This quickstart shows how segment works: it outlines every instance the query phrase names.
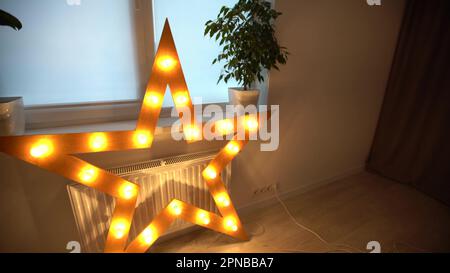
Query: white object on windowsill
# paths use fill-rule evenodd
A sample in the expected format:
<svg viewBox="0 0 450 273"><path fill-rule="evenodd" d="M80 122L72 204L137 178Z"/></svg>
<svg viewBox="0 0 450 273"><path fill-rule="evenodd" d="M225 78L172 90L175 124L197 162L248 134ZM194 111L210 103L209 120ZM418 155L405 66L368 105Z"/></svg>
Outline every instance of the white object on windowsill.
<svg viewBox="0 0 450 273"><path fill-rule="evenodd" d="M25 128L25 119L23 99L20 97L6 97L4 98L0 98L0 136L15 135L20 135L24 134Z"/></svg>
<svg viewBox="0 0 450 273"><path fill-rule="evenodd" d="M229 88L229 100L231 104L235 106L240 105L244 106L245 107L249 105L253 105L257 106L260 92L258 89L255 89L243 90L243 88Z"/></svg>

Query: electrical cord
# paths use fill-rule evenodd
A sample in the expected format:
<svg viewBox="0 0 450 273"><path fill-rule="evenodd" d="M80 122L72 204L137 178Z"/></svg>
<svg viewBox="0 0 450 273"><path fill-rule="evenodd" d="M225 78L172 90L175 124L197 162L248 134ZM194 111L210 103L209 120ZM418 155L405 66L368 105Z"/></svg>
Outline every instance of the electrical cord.
<svg viewBox="0 0 450 273"><path fill-rule="evenodd" d="M291 213L286 205L281 199L279 196L277 189L275 187L275 196L278 201L284 209L285 211L294 223L301 228L309 232L319 239L322 242L328 246L333 246L338 247L338 249L335 249L335 251L347 251L342 248L339 248L339 247L343 247L346 248L351 249L359 253L367 253L355 247L349 245L343 244L331 244L328 242L321 236L316 232L309 228L299 223L296 219ZM432 251L405 243L401 242L394 242L393 244L394 252L398 252L397 244L398 245L403 245L413 249L417 251L431 253ZM305 251L300 251L303 252Z"/></svg>
<svg viewBox="0 0 450 273"><path fill-rule="evenodd" d="M332 244L328 242L321 236L313 230L299 223L292 214L289 210L285 203L280 198L276 189L275 190L275 196L278 201L284 209L287 214L292 221L299 227L304 230L312 234L327 246L328 251L321 251L317 253L339 253L343 252L346 253L352 253L356 252L363 253L362 251L354 247L348 245L340 244ZM281 248L269 246L263 246L259 245L257 249L263 249L271 251L293 253L308 253L312 252L303 249ZM264 235L266 230L264 226L256 222L254 222L258 227L253 233L249 233L251 237L258 237ZM206 249L209 249L215 245L219 240L223 238L223 235L219 234L206 246ZM200 247L196 242L198 240L194 240L194 245L198 245ZM262 230L261 232L258 232L258 228ZM205 249L205 247L202 248Z"/></svg>
<svg viewBox="0 0 450 273"><path fill-rule="evenodd" d="M254 237L258 237L263 235L263 233L264 235L266 230L264 226L264 225L259 224L258 222L254 222L258 227L255 231L255 232L249 234L252 238ZM259 233L257 232L260 227L262 231Z"/></svg>
<svg viewBox="0 0 450 273"><path fill-rule="evenodd" d="M277 189L275 188L274 192L275 197L291 220L295 225L313 235L324 244L327 246L328 251L321 251L316 253L355 253L353 252L362 253L368 253L350 245L342 244L336 244L330 243L326 240L319 234L310 228L298 222L296 218L292 214L287 205L283 202L279 196ZM271 251L293 253L309 253L312 251L307 251L303 249L281 248L274 247L265 245L261 245L257 248ZM254 223L258 226L254 232L250 233L250 237L258 237L264 235L266 230L265 226L255 221ZM416 250L423 252L431 252L427 250L404 243L400 242L394 242L393 245L394 252L398 252L397 245L403 245ZM207 249L211 248L216 243L223 237L221 234L217 234L217 235L210 243L206 248ZM204 251L205 247L201 247L198 243L196 239L192 243ZM257 231L261 228L261 232ZM205 243L203 240L203 244Z"/></svg>
<svg viewBox="0 0 450 273"><path fill-rule="evenodd" d="M296 225L302 229L307 231L312 234L329 248L337 248L333 250L336 251L343 251L349 253L353 253L350 251L347 250L350 249L354 252L365 253L359 249L355 247L343 244L332 244L327 241L315 231L298 222L294 216L292 214L289 209L279 196L278 191L275 187L274 193L277 200L284 209L287 214L290 218Z"/></svg>

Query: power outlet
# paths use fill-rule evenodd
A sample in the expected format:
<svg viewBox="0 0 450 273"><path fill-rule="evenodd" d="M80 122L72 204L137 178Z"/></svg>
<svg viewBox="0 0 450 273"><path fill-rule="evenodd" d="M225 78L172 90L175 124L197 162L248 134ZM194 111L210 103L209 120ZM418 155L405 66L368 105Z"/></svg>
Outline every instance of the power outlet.
<svg viewBox="0 0 450 273"><path fill-rule="evenodd" d="M265 185L254 189L253 194L253 196L258 196L267 193L275 193L276 189L277 191L278 184L276 183L272 183L274 184Z"/></svg>

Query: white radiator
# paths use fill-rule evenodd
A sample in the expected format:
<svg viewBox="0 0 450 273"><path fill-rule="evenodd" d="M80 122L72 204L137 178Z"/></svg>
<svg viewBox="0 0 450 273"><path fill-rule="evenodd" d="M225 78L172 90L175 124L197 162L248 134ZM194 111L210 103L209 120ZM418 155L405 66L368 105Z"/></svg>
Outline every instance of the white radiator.
<svg viewBox="0 0 450 273"><path fill-rule="evenodd" d="M155 216L174 198L182 200L209 211L217 212L214 202L208 190L201 174L202 171L218 152L213 152L190 154L150 161L109 169L108 171L117 175L140 186L137 204L132 223L129 240L133 238L148 225ZM114 206L114 198L88 187L75 183L68 186L68 191L75 219L81 240L82 252L102 252ZM170 234L192 226L192 224L177 219L165 235ZM227 188L231 179L231 163L222 171L222 178Z"/></svg>

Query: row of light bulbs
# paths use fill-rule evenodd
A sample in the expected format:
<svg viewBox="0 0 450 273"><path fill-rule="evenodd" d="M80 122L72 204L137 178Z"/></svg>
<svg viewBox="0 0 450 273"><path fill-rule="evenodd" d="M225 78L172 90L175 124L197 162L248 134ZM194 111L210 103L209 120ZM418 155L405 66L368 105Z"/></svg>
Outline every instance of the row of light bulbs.
<svg viewBox="0 0 450 273"><path fill-rule="evenodd" d="M112 223L112 227L113 235L116 239L121 239L127 232L127 227L129 227L129 222L125 219L117 219ZM150 225L143 230L139 237L140 242L147 245L152 243L158 236L157 228L154 225ZM196 221L202 225L206 225L210 224L211 220L209 216L209 212L202 210L198 210L196 217ZM223 225L225 229L229 231L236 232L238 229L235 218L233 217L228 217L223 220ZM175 216L181 215L182 211L182 207L178 201L173 201L169 208L169 212Z"/></svg>
<svg viewBox="0 0 450 273"><path fill-rule="evenodd" d="M153 108L157 108L161 107L163 100L163 96L159 93L151 91L145 96L144 101L144 105ZM190 100L189 96L187 91L179 91L174 94L174 100L177 107L185 107L189 104Z"/></svg>
<svg viewBox="0 0 450 273"><path fill-rule="evenodd" d="M237 154L240 150L241 148L237 141L233 141L235 140L231 141L226 145L224 150L228 155L233 156ZM205 178L206 179L210 181L215 179L216 178L218 174L216 169L214 166L210 165L204 169L203 173L202 173Z"/></svg>
<svg viewBox="0 0 450 273"><path fill-rule="evenodd" d="M44 138L39 140L31 147L30 151L30 155L34 158L44 158L50 156L54 151L54 143L49 139ZM94 151L102 151L107 149L108 143L108 139L106 133L92 133L89 139L89 147ZM147 147L151 144L152 140L152 134L148 131L143 130L139 130L134 132L133 137L133 142L136 147Z"/></svg>
<svg viewBox="0 0 450 273"><path fill-rule="evenodd" d="M82 168L78 174L79 179L86 184L90 184L92 183L97 179L98 175L98 169L92 166L89 165L83 168ZM137 188L134 184L130 183L123 183L119 188L118 192L120 197L126 200L128 200L136 196L137 194Z"/></svg>
<svg viewBox="0 0 450 273"><path fill-rule="evenodd" d="M49 139L44 138L37 141L30 149L30 155L34 158L46 158L54 152L54 143ZM104 133L93 133L89 139L89 147L94 151L102 151L107 149L108 143L108 136ZM153 137L149 131L143 130L134 131L133 138L133 143L138 148L143 148L147 147L151 144ZM184 126L184 131L187 139L198 139L200 136L200 129L196 126L192 125ZM219 131L223 132L230 131L230 126L234 126L233 122L227 119L216 122ZM255 117L246 117L246 130L256 130L259 125ZM239 146L231 142L226 147L226 151L232 154L239 152Z"/></svg>
<svg viewBox="0 0 450 273"><path fill-rule="evenodd" d="M158 68L162 71L167 73L173 71L173 70L179 62L176 59L169 55L165 55L158 58L156 62ZM157 92L149 91L144 99L144 104L153 108L161 106L163 99L162 95ZM183 90L175 93L174 96L174 100L177 107L184 107L189 104L190 100L187 90Z"/></svg>
<svg viewBox="0 0 450 273"><path fill-rule="evenodd" d="M210 222L209 212L201 210L198 210L197 214L196 215L196 220L200 223L204 225L208 225ZM228 217L223 220L224 227L228 230L232 231L234 232L238 230L238 229L235 218L233 217ZM176 201L176 200L171 203L169 212L176 216L177 216L181 215L182 211L182 206L179 201ZM223 194L226 201L226 205L227 207L230 203L228 197L224 194Z"/></svg>
<svg viewBox="0 0 450 273"><path fill-rule="evenodd" d="M142 232L139 239L142 245L147 245L147 246L152 244L156 239L159 235L156 228L152 226L147 226ZM224 228L227 228L226 229L234 232L238 230L238 228L234 219L226 219L228 220L224 220ZM198 212L197 221L200 223L204 225L208 225L210 222L210 220L206 213L202 212ZM125 234L125 230L124 225L121 225L116 231L115 235L121 237Z"/></svg>
<svg viewBox="0 0 450 273"><path fill-rule="evenodd" d="M138 239L142 245L148 246L152 244L159 236L158 229L152 224L144 229L139 236ZM123 219L119 219L114 222L112 227L113 235L116 239L122 239L127 232L127 227L129 227L127 220ZM196 219L197 223L203 225L207 226L211 221L210 217L208 212L199 209L196 215ZM238 229L235 218L233 217L228 217L223 220L223 228L231 232L236 232ZM177 216L181 214L182 210L181 206L177 206L175 201L171 206L170 213Z"/></svg>

